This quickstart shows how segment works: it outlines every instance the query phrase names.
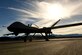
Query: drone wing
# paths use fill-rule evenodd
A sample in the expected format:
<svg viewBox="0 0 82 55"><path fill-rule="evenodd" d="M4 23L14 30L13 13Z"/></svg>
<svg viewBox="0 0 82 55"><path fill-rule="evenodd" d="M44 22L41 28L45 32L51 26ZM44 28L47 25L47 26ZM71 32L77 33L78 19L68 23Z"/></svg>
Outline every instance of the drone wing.
<svg viewBox="0 0 82 55"><path fill-rule="evenodd" d="M53 27L49 27L46 29L55 29L68 27L77 26L82 25L82 23L74 23L74 24L62 25Z"/></svg>

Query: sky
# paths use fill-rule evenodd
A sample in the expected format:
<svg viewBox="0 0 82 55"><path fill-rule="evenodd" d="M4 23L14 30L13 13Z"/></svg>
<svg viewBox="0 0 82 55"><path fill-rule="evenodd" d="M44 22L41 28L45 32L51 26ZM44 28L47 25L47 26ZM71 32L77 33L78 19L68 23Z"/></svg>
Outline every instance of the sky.
<svg viewBox="0 0 82 55"><path fill-rule="evenodd" d="M40 27L48 27L58 20L58 19L62 19L61 20L57 25L62 25L74 23L82 22L82 0L0 0L0 36L2 36L4 34L10 33L7 29L8 26L12 23L16 21L19 21L25 24L25 25L30 24L35 24ZM82 34L82 26L78 26L76 27L64 28L53 30L52 31L53 33L58 34Z"/></svg>

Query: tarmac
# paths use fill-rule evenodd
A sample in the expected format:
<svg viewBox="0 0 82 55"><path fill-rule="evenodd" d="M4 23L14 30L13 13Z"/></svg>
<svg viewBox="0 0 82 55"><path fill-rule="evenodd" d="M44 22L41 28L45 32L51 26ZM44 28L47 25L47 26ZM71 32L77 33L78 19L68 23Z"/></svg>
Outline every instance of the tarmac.
<svg viewBox="0 0 82 55"><path fill-rule="evenodd" d="M50 41L38 40L33 40L33 42L28 42L24 43L23 41L19 41L5 42L0 42L0 55L82 55L82 38L60 38L58 39L50 39Z"/></svg>

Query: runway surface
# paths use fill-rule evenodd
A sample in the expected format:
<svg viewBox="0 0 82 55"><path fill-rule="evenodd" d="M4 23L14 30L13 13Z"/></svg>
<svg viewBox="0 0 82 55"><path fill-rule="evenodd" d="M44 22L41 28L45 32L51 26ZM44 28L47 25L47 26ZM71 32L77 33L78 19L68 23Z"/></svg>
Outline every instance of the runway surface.
<svg viewBox="0 0 82 55"><path fill-rule="evenodd" d="M0 42L0 55L82 55L82 38L61 38L57 39L50 39L50 41L38 40L33 40L33 42L28 42L24 43L23 41L16 42L18 41L6 42Z"/></svg>

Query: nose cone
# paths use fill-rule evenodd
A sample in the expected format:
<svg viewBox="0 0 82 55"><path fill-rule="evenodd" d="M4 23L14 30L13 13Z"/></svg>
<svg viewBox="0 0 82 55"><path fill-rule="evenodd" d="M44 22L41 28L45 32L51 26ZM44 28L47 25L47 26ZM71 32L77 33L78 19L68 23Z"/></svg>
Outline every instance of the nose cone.
<svg viewBox="0 0 82 55"><path fill-rule="evenodd" d="M15 22L13 23L9 26L6 28L10 31L11 31L15 29L21 29L22 27L22 29L27 27L27 26L20 22Z"/></svg>

